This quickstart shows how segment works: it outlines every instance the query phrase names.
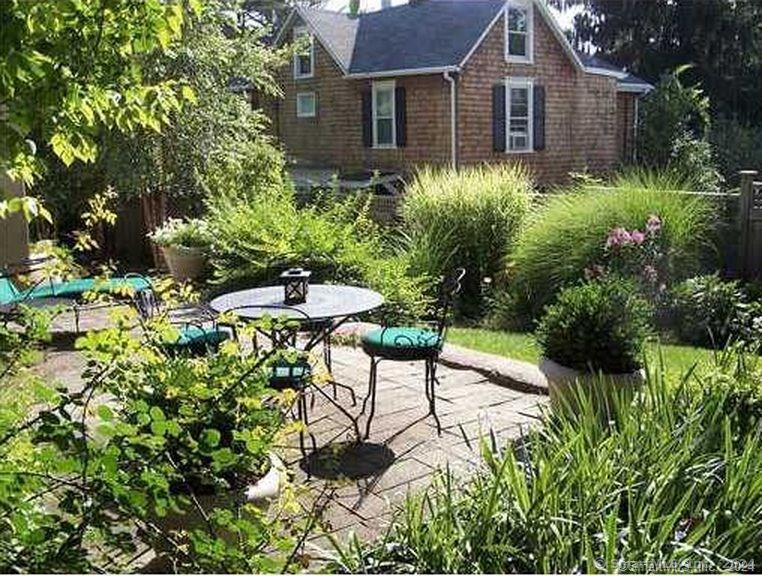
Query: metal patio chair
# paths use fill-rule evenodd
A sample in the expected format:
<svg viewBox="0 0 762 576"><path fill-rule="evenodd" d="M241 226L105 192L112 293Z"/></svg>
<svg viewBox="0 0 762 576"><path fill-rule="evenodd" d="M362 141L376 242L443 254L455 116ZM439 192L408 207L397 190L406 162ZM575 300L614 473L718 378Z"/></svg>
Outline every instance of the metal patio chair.
<svg viewBox="0 0 762 576"><path fill-rule="evenodd" d="M451 310L455 298L461 289L461 282L465 274L464 268L458 268L441 283L432 327L427 328L386 326L369 332L362 337L362 348L371 359L368 392L362 406L361 415L365 413L368 402L370 402L370 412L366 423L365 440L369 437L372 420L375 413L378 365L382 360L399 361L425 361L425 391L429 406L429 415L434 416L438 433L441 434L441 424L436 413L435 385L439 384L436 374L438 360L444 344Z"/></svg>

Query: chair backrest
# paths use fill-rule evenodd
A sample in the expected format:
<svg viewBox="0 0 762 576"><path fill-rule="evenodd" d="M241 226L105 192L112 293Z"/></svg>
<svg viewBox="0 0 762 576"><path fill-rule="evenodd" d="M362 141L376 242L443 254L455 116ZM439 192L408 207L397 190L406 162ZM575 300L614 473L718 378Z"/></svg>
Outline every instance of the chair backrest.
<svg viewBox="0 0 762 576"><path fill-rule="evenodd" d="M150 290L141 290L136 292L133 297L134 305L143 319L148 320L157 316L161 311L159 298L153 290L149 289Z"/></svg>
<svg viewBox="0 0 762 576"><path fill-rule="evenodd" d="M14 283L10 275L4 271L0 270L0 304L7 304L17 300L20 294Z"/></svg>
<svg viewBox="0 0 762 576"><path fill-rule="evenodd" d="M451 311L455 300L462 288L462 281L466 273L465 268L457 268L444 278L439 288L439 292L435 314L436 325L439 336L443 341L447 329Z"/></svg>

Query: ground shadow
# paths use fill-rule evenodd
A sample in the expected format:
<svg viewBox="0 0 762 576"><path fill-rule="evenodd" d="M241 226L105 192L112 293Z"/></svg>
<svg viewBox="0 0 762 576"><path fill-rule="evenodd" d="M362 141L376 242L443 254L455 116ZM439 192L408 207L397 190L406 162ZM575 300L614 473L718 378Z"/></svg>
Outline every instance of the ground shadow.
<svg viewBox="0 0 762 576"><path fill-rule="evenodd" d="M395 453L387 446L373 443L345 442L346 443L329 444L310 454L300 462L300 467L309 475L320 479L331 480L345 479L350 480L357 480L377 476L389 468L396 458Z"/></svg>

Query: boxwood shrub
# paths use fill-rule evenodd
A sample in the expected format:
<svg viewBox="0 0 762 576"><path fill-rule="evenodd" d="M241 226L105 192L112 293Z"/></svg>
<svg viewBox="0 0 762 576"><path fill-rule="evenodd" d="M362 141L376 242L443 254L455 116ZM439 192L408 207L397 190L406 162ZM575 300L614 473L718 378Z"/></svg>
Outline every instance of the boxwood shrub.
<svg viewBox="0 0 762 576"><path fill-rule="evenodd" d="M648 303L637 293L633 284L628 281L614 277L603 280L589 282L564 289L554 304L549 306L537 330L537 337L543 356L564 366L578 370L616 374L632 373L642 366L643 346L649 331L649 322L652 311Z"/></svg>

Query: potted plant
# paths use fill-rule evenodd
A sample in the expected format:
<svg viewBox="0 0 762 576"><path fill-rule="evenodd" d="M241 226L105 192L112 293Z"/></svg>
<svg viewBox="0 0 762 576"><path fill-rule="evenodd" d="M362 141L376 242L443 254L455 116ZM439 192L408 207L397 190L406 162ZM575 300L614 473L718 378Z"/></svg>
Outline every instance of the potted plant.
<svg viewBox="0 0 762 576"><path fill-rule="evenodd" d="M638 295L632 282L618 277L608 277L564 289L556 303L548 307L537 331L537 338L544 356L540 367L547 378L552 407L557 410L563 405L576 407L580 392L610 407L615 393L632 392L644 382L645 375L642 369L643 346L650 329L651 308L643 298Z"/></svg>
<svg viewBox="0 0 762 576"><path fill-rule="evenodd" d="M148 236L160 247L172 276L178 283L199 278L205 271L208 259L208 252L211 246L212 238L207 222L201 219L191 219L187 220L175 219L170 219Z"/></svg>

